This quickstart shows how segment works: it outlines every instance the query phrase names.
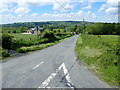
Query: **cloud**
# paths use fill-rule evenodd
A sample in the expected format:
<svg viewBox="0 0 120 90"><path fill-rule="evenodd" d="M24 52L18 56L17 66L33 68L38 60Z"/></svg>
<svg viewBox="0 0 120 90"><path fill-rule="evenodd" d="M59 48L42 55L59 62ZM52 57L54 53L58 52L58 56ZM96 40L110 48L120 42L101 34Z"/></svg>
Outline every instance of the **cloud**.
<svg viewBox="0 0 120 90"><path fill-rule="evenodd" d="M34 13L29 16L34 17L35 17L39 15L38 13Z"/></svg>
<svg viewBox="0 0 120 90"><path fill-rule="evenodd" d="M59 10L65 12L73 9L74 7L74 5L67 3L61 3L63 4L59 3L61 4L55 3L53 6L53 10Z"/></svg>
<svg viewBox="0 0 120 90"><path fill-rule="evenodd" d="M109 5L111 7L118 7L118 3L120 0L107 0L107 5Z"/></svg>
<svg viewBox="0 0 120 90"><path fill-rule="evenodd" d="M104 10L107 6L106 4L103 4L99 10L98 11L100 12Z"/></svg>
<svg viewBox="0 0 120 90"><path fill-rule="evenodd" d="M7 12L7 13L3 15L3 22L8 22L6 23L15 22L26 22L39 21L37 22L42 21L54 21L58 20L62 21L73 20L79 21L83 20L84 17L87 21L95 21L97 17L96 14L91 12L92 11L85 12L82 10L88 10L92 8L92 6L91 2L88 2L92 0L90 0L86 1L88 0L82 1L84 0L78 0L79 3L73 3L76 1L70 0L1 0L3 1L3 5L1 6L0 7L2 7L2 11ZM100 9L99 10L99 11L106 10L104 11L108 14L115 14L116 10L116 6L117 6L115 3L113 4L112 0L107 0L106 4L102 5ZM50 5L54 11L50 13L40 13L42 14L37 13L33 13L30 15L29 15L32 10L31 7L41 6L45 6L46 5ZM84 7L82 9L77 12L78 8L75 12L69 13L63 13L66 11L74 10L76 4L78 4L82 6L80 7ZM62 6L60 5L61 3L62 5ZM64 7L64 8L62 7L63 5ZM10 13L12 14L7 14ZM80 4L84 4L82 5ZM13 13L14 11L14 15Z"/></svg>
<svg viewBox="0 0 120 90"><path fill-rule="evenodd" d="M111 8L106 9L106 13L109 14L114 14L112 15L117 14L118 14L118 8L114 7L109 7Z"/></svg>
<svg viewBox="0 0 120 90"><path fill-rule="evenodd" d="M17 2L18 6L22 7L26 7L37 6L50 5L52 5L54 10L63 10L63 7L62 9L61 5L64 6L65 9L72 9L75 7L71 4L70 3L71 0L63 0L65 1L57 0L17 0Z"/></svg>
<svg viewBox="0 0 120 90"><path fill-rule="evenodd" d="M15 13L22 16L26 14L31 11L31 9L24 7L18 7L15 11Z"/></svg>
<svg viewBox="0 0 120 90"><path fill-rule="evenodd" d="M99 10L97 11L102 12L100 11L105 10L106 13L108 14L115 15L113 14L118 14L118 4L119 0L107 0L106 4L103 4Z"/></svg>
<svg viewBox="0 0 120 90"><path fill-rule="evenodd" d="M77 14L82 15L83 13L83 11L81 9L78 13L77 11Z"/></svg>
<svg viewBox="0 0 120 90"><path fill-rule="evenodd" d="M82 21L83 19L84 18L89 21L90 20L91 21L95 19L95 14L90 12L90 11L86 13L81 10L75 13L61 13L57 14L53 13L55 14L51 13L45 13L41 14L37 13L34 13L30 15L26 15L24 14L23 16L16 15L18 16L9 14L8 15L4 15L3 18L3 23L7 23L20 22L31 22L35 21L33 22L46 21L71 21L69 20L78 21ZM19 14L21 15L21 13Z"/></svg>
<svg viewBox="0 0 120 90"><path fill-rule="evenodd" d="M0 0L0 12L12 12L14 8L13 1L15 0L1 0L3 1Z"/></svg>
<svg viewBox="0 0 120 90"><path fill-rule="evenodd" d="M87 9L91 9L93 7L90 5L87 6L82 8L83 10Z"/></svg>
<svg viewBox="0 0 120 90"><path fill-rule="evenodd" d="M11 5L12 7L14 2L16 4L13 6L17 5L15 6L20 8L21 7L28 8L36 6L37 6L52 5L54 10L66 11L65 10L65 9L70 10L74 8L74 4L70 4L72 0L0 0L1 1L0 6L0 10L1 8L3 12L10 12L12 9ZM64 8L60 6L61 3L64 7Z"/></svg>

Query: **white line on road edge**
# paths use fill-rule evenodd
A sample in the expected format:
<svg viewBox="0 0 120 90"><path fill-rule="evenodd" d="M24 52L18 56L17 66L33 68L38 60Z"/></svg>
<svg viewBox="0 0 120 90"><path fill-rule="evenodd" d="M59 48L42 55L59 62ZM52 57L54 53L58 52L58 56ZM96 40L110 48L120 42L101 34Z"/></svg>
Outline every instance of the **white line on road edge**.
<svg viewBox="0 0 120 90"><path fill-rule="evenodd" d="M38 88L48 88L48 86L51 80L56 76L59 71L63 68L64 73L66 76L65 77L67 81L67 85L70 87L71 87L71 83L73 85L71 81L70 78L68 71L64 63L62 64L57 68L59 69L56 69L56 72L51 74Z"/></svg>
<svg viewBox="0 0 120 90"><path fill-rule="evenodd" d="M40 65L44 63L45 62L42 62L39 64L32 68L35 69L40 66Z"/></svg>

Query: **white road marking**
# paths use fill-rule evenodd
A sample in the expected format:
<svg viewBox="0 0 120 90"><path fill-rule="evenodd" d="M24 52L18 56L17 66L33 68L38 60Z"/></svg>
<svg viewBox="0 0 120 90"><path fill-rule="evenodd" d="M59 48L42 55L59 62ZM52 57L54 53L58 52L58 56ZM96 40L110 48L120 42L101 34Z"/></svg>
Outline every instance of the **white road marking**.
<svg viewBox="0 0 120 90"><path fill-rule="evenodd" d="M52 78L53 78L58 74L56 73L52 73L41 85L41 86L37 88L41 88L42 85L42 88L46 88L49 84Z"/></svg>
<svg viewBox="0 0 120 90"><path fill-rule="evenodd" d="M45 62L41 62L41 63L37 65L34 67L32 68L34 69L38 68L40 65L44 63Z"/></svg>
<svg viewBox="0 0 120 90"><path fill-rule="evenodd" d="M71 87L71 83L73 85L70 79L70 77L67 69L64 63L62 64L57 68L59 69L56 69L56 72L51 74L38 88L48 88L48 86L51 80L56 76L59 71L63 68L63 69L65 76L65 77L67 81L67 85Z"/></svg>
<svg viewBox="0 0 120 90"><path fill-rule="evenodd" d="M65 77L67 81L67 84L70 88L72 83L73 86L72 80L71 82L70 76L66 67L64 63L62 65L64 73L66 76Z"/></svg>

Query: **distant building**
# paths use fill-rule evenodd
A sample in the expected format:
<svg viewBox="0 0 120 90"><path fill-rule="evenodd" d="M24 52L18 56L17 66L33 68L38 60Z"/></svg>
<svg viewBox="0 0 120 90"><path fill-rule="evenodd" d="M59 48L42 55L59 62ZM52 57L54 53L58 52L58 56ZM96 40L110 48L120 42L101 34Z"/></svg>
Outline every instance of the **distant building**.
<svg viewBox="0 0 120 90"><path fill-rule="evenodd" d="M44 29L37 26L38 27L28 27L28 29L26 33L33 34L41 33L45 30Z"/></svg>

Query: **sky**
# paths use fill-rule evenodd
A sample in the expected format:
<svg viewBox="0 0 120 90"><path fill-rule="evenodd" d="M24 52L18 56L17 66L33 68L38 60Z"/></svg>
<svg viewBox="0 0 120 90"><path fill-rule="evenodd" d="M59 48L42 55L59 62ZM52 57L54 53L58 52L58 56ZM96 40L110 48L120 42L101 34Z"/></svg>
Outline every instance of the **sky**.
<svg viewBox="0 0 120 90"><path fill-rule="evenodd" d="M50 21L81 21L84 19L86 20L84 21L95 22L118 22L118 4L119 0L0 0L0 24L14 23L19 22L33 22Z"/></svg>

